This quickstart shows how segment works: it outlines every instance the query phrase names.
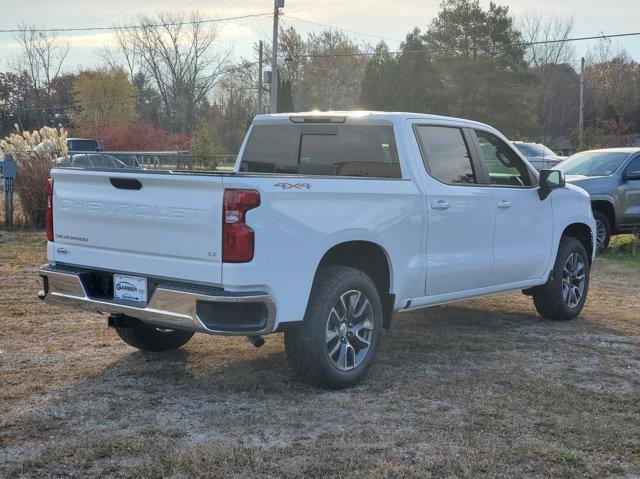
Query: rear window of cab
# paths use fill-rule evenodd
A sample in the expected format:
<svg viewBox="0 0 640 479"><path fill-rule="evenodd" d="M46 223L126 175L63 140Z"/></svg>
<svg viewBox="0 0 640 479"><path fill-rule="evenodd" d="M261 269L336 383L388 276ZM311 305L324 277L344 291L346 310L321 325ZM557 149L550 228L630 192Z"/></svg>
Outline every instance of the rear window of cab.
<svg viewBox="0 0 640 479"><path fill-rule="evenodd" d="M246 145L240 170L246 172L273 173L331 176L346 176L388 178L401 178L401 170L392 126L384 125L254 125Z"/></svg>

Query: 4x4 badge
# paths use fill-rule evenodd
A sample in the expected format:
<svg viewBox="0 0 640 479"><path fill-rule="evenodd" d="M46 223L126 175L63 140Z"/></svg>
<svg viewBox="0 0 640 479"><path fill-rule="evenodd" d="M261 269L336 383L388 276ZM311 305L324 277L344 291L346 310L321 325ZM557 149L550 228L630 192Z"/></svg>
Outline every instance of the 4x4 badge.
<svg viewBox="0 0 640 479"><path fill-rule="evenodd" d="M279 187L283 189L283 190L294 189L311 189L311 185L308 183L296 183L280 182L273 185L275 187Z"/></svg>

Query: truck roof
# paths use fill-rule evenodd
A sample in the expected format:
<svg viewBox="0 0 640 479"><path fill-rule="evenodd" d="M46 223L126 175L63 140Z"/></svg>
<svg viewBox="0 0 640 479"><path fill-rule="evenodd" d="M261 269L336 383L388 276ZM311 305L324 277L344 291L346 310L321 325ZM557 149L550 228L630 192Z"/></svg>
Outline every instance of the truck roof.
<svg viewBox="0 0 640 479"><path fill-rule="evenodd" d="M292 118L305 118L303 117L317 118L344 117L346 123L365 123L369 120L374 121L384 120L397 123L412 119L418 119L444 121L451 121L471 125L480 126L494 130L491 126L471 120L423 113L403 112L358 111L308 111L306 112L264 114L256 115L253 121L255 123L277 123L284 122L289 123Z"/></svg>

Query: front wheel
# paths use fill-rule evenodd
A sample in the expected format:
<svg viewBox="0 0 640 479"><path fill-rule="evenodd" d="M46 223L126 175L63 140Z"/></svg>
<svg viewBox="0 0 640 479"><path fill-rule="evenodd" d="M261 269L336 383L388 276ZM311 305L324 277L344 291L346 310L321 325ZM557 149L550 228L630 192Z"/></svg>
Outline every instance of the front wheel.
<svg viewBox="0 0 640 479"><path fill-rule="evenodd" d="M594 211L593 215L596 222L596 239L598 251L603 251L608 247L611 237L611 225L607 216L603 213L599 211Z"/></svg>
<svg viewBox="0 0 640 479"><path fill-rule="evenodd" d="M372 280L363 272L354 268L334 265L320 268L315 279L308 307L303 322L285 331L285 345L288 361L296 373L304 380L313 385L335 389L351 386L362 380L376 356L382 327L382 307L379 293Z"/></svg>
<svg viewBox="0 0 640 479"><path fill-rule="evenodd" d="M565 236L561 239L554 267L546 283L533 289L532 294L536 309L541 316L547 319L558 320L569 320L574 318L581 312L586 300L589 285L590 263L587 253L582 243L577 238Z"/></svg>

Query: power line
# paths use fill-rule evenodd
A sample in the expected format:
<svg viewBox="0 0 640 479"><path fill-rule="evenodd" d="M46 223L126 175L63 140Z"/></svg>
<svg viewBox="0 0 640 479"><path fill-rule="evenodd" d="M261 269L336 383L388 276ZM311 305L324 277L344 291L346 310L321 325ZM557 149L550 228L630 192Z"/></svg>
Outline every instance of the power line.
<svg viewBox="0 0 640 479"><path fill-rule="evenodd" d="M79 28L85 25L93 24L102 20L106 18L112 17L121 13L126 12L137 9L137 8L148 5L156 1L157 0L148 0L143 3L135 5L131 7L99 17L90 21L84 23L75 28Z"/></svg>
<svg viewBox="0 0 640 479"><path fill-rule="evenodd" d="M85 27L63 28L36 28L0 29L0 33L19 33L24 31L42 33L76 32L77 31L100 31L123 30L141 28L171 26L193 25L198 24L216 23L226 21L266 16L272 16L270 12L259 13L228 17L213 19L195 20L164 23L151 23L143 25L125 25L102 27Z"/></svg>
<svg viewBox="0 0 640 479"><path fill-rule="evenodd" d="M122 25L99 27L83 27L39 28L28 28L0 29L0 33L19 33L23 31L47 33L51 33L85 31L106 31L124 29L132 29L142 27L150 27L173 26L214 23L233 20L238 20L257 17L272 16L273 12L259 13L235 16L214 19L196 20L167 23L155 23L144 25ZM337 2L330 3L299 9L293 10L293 12L297 12L355 2L361 0L345 0ZM150 1L131 8L129 10L145 5L152 2ZM99 19L106 18L112 15L107 15Z"/></svg>
<svg viewBox="0 0 640 479"><path fill-rule="evenodd" d="M389 41L400 42L401 44L402 40L394 39L395 38L384 37L372 34L351 30L336 26L321 23L304 19L290 15L286 14L282 14L284 17L303 22L337 30L343 31L349 33L371 37Z"/></svg>
<svg viewBox="0 0 640 479"><path fill-rule="evenodd" d="M141 27L176 26L185 25L211 23L265 16L271 16L272 12L258 13L214 19L197 20L166 23L159 23L143 25L122 25L99 27L71 27L49 28L28 28L0 29L0 33L19 33L23 31L38 32L44 33L49 32L99 31L105 31L123 29L131 29ZM355 2L361 0L344 0L341 1L292 10L292 12L298 12L321 8ZM151 3L156 0L149 1L129 8L123 11L128 11ZM109 14L92 21L95 21L113 16L115 14ZM185 5L188 5L196 2L192 2Z"/></svg>
<svg viewBox="0 0 640 479"><path fill-rule="evenodd" d="M640 32L625 33L568 38L563 39L513 43L509 44L495 45L500 48L512 47L527 47L539 45L550 44L565 43L579 41L607 39L625 37L640 36ZM475 47L447 47L427 49L389 51L388 55L398 55L406 53L434 53L461 52L467 52L477 48L482 48L483 46L477 46ZM293 54L289 57L302 58L342 57L362 57L373 56L375 53L367 52L352 52L354 53L300 54ZM494 45L484 45L485 47Z"/></svg>
<svg viewBox="0 0 640 479"><path fill-rule="evenodd" d="M361 0L344 0L342 1L335 2L319 5L317 5L309 7L298 9L293 10L290 12L296 13L298 12L327 7L345 4L348 3L353 3Z"/></svg>

